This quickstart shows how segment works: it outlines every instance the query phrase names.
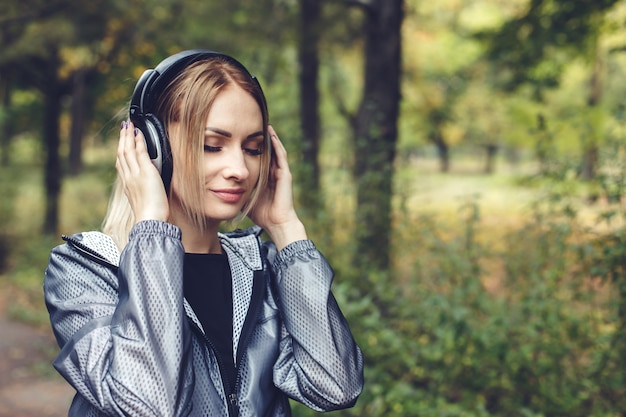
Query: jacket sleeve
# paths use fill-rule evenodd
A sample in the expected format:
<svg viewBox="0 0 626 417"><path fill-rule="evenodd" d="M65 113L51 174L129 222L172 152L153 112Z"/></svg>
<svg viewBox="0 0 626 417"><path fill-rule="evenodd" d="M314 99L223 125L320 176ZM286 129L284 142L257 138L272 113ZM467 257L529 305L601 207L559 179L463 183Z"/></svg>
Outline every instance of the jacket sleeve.
<svg viewBox="0 0 626 417"><path fill-rule="evenodd" d="M59 246L52 251L44 282L45 297L53 329L62 350L53 365L82 397L107 415L176 416L189 415L193 382L190 334L183 307L182 277L184 253L180 239L180 230L173 225L156 221L145 221L137 224L131 231L129 242L121 255L118 271L91 261L70 244Z"/></svg>
<svg viewBox="0 0 626 417"><path fill-rule="evenodd" d="M363 385L363 360L361 351L354 340L346 320L341 312L331 291L331 285L334 274L330 266L311 241L298 241L289 245L278 254L273 264L278 305L284 322L281 339L279 357L274 367L274 384L290 397L318 411L330 411L353 406L361 392Z"/></svg>

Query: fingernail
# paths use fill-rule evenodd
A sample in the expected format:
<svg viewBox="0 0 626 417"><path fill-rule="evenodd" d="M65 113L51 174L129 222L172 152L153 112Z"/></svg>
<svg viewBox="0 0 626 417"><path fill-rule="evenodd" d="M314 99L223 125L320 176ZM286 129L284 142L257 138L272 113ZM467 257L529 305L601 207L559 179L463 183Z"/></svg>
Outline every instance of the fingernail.
<svg viewBox="0 0 626 417"><path fill-rule="evenodd" d="M122 121L121 124L120 128L122 131L125 127L125 121Z"/></svg>
<svg viewBox="0 0 626 417"><path fill-rule="evenodd" d="M136 128L134 128L134 136L136 137L138 134L138 129Z"/></svg>

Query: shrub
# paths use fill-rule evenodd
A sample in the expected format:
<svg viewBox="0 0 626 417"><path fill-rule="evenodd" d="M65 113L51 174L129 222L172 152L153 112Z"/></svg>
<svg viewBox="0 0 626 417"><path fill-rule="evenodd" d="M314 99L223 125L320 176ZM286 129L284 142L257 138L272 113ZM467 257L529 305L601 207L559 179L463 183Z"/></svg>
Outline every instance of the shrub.
<svg viewBox="0 0 626 417"><path fill-rule="evenodd" d="M406 234L413 238L395 243L414 255L409 278L387 273L342 271L342 280L334 288L366 358L366 388L355 409L336 413L343 416L520 416L608 416L624 409L623 380L615 347L620 319L619 298L590 273L593 265L596 274L606 276L610 270L600 271L600 265L618 265L622 274L625 238L614 248L616 257L606 253L606 246L592 244L587 231L580 223L570 201L560 194L550 196L534 207L533 215L522 225L503 234L501 245L488 244L479 238L482 232L479 207L473 203L464 208L464 232L456 234L430 216L419 216L403 223L412 225ZM314 415L303 408L296 407L296 416ZM485 284L494 280L494 271L499 271L496 286ZM606 258L620 261L607 264Z"/></svg>

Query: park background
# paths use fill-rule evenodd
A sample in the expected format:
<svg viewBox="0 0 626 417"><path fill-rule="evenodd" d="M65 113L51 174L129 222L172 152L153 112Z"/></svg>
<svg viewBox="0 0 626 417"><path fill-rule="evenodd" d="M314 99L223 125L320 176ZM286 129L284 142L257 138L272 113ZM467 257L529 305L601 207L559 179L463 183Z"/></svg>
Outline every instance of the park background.
<svg viewBox="0 0 626 417"><path fill-rule="evenodd" d="M334 289L366 358L366 387L355 408L329 414L337 416L626 416L626 234L624 229L626 125L626 3L613 0L237 0L227 2L191 0L97 0L77 3L66 0L4 0L0 8L0 287L10 319L50 332L41 286L50 248L61 243L60 235L100 228L115 175L114 164L118 130L136 79L163 58L182 49L209 48L236 56L258 76L269 100L271 121L288 148L295 177L298 208L311 236L336 270ZM56 378L48 363L34 366L41 378ZM296 417L316 414L295 404ZM53 358L57 348L45 346L45 354Z"/></svg>

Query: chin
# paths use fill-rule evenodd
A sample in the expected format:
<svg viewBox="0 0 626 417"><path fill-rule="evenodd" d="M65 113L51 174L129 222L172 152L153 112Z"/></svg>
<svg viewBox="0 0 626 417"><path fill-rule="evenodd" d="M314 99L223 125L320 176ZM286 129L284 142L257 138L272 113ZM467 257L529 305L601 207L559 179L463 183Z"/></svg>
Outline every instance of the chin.
<svg viewBox="0 0 626 417"><path fill-rule="evenodd" d="M218 222L229 222L235 219L241 212L241 207L234 208L233 207L227 210L208 210L205 212L205 216L209 221Z"/></svg>
<svg viewBox="0 0 626 417"><path fill-rule="evenodd" d="M241 212L245 205L243 202L248 201L248 196L237 204L231 204L225 203L218 199L213 199L213 198L205 200L205 218L215 221L224 221L226 222L234 220Z"/></svg>

